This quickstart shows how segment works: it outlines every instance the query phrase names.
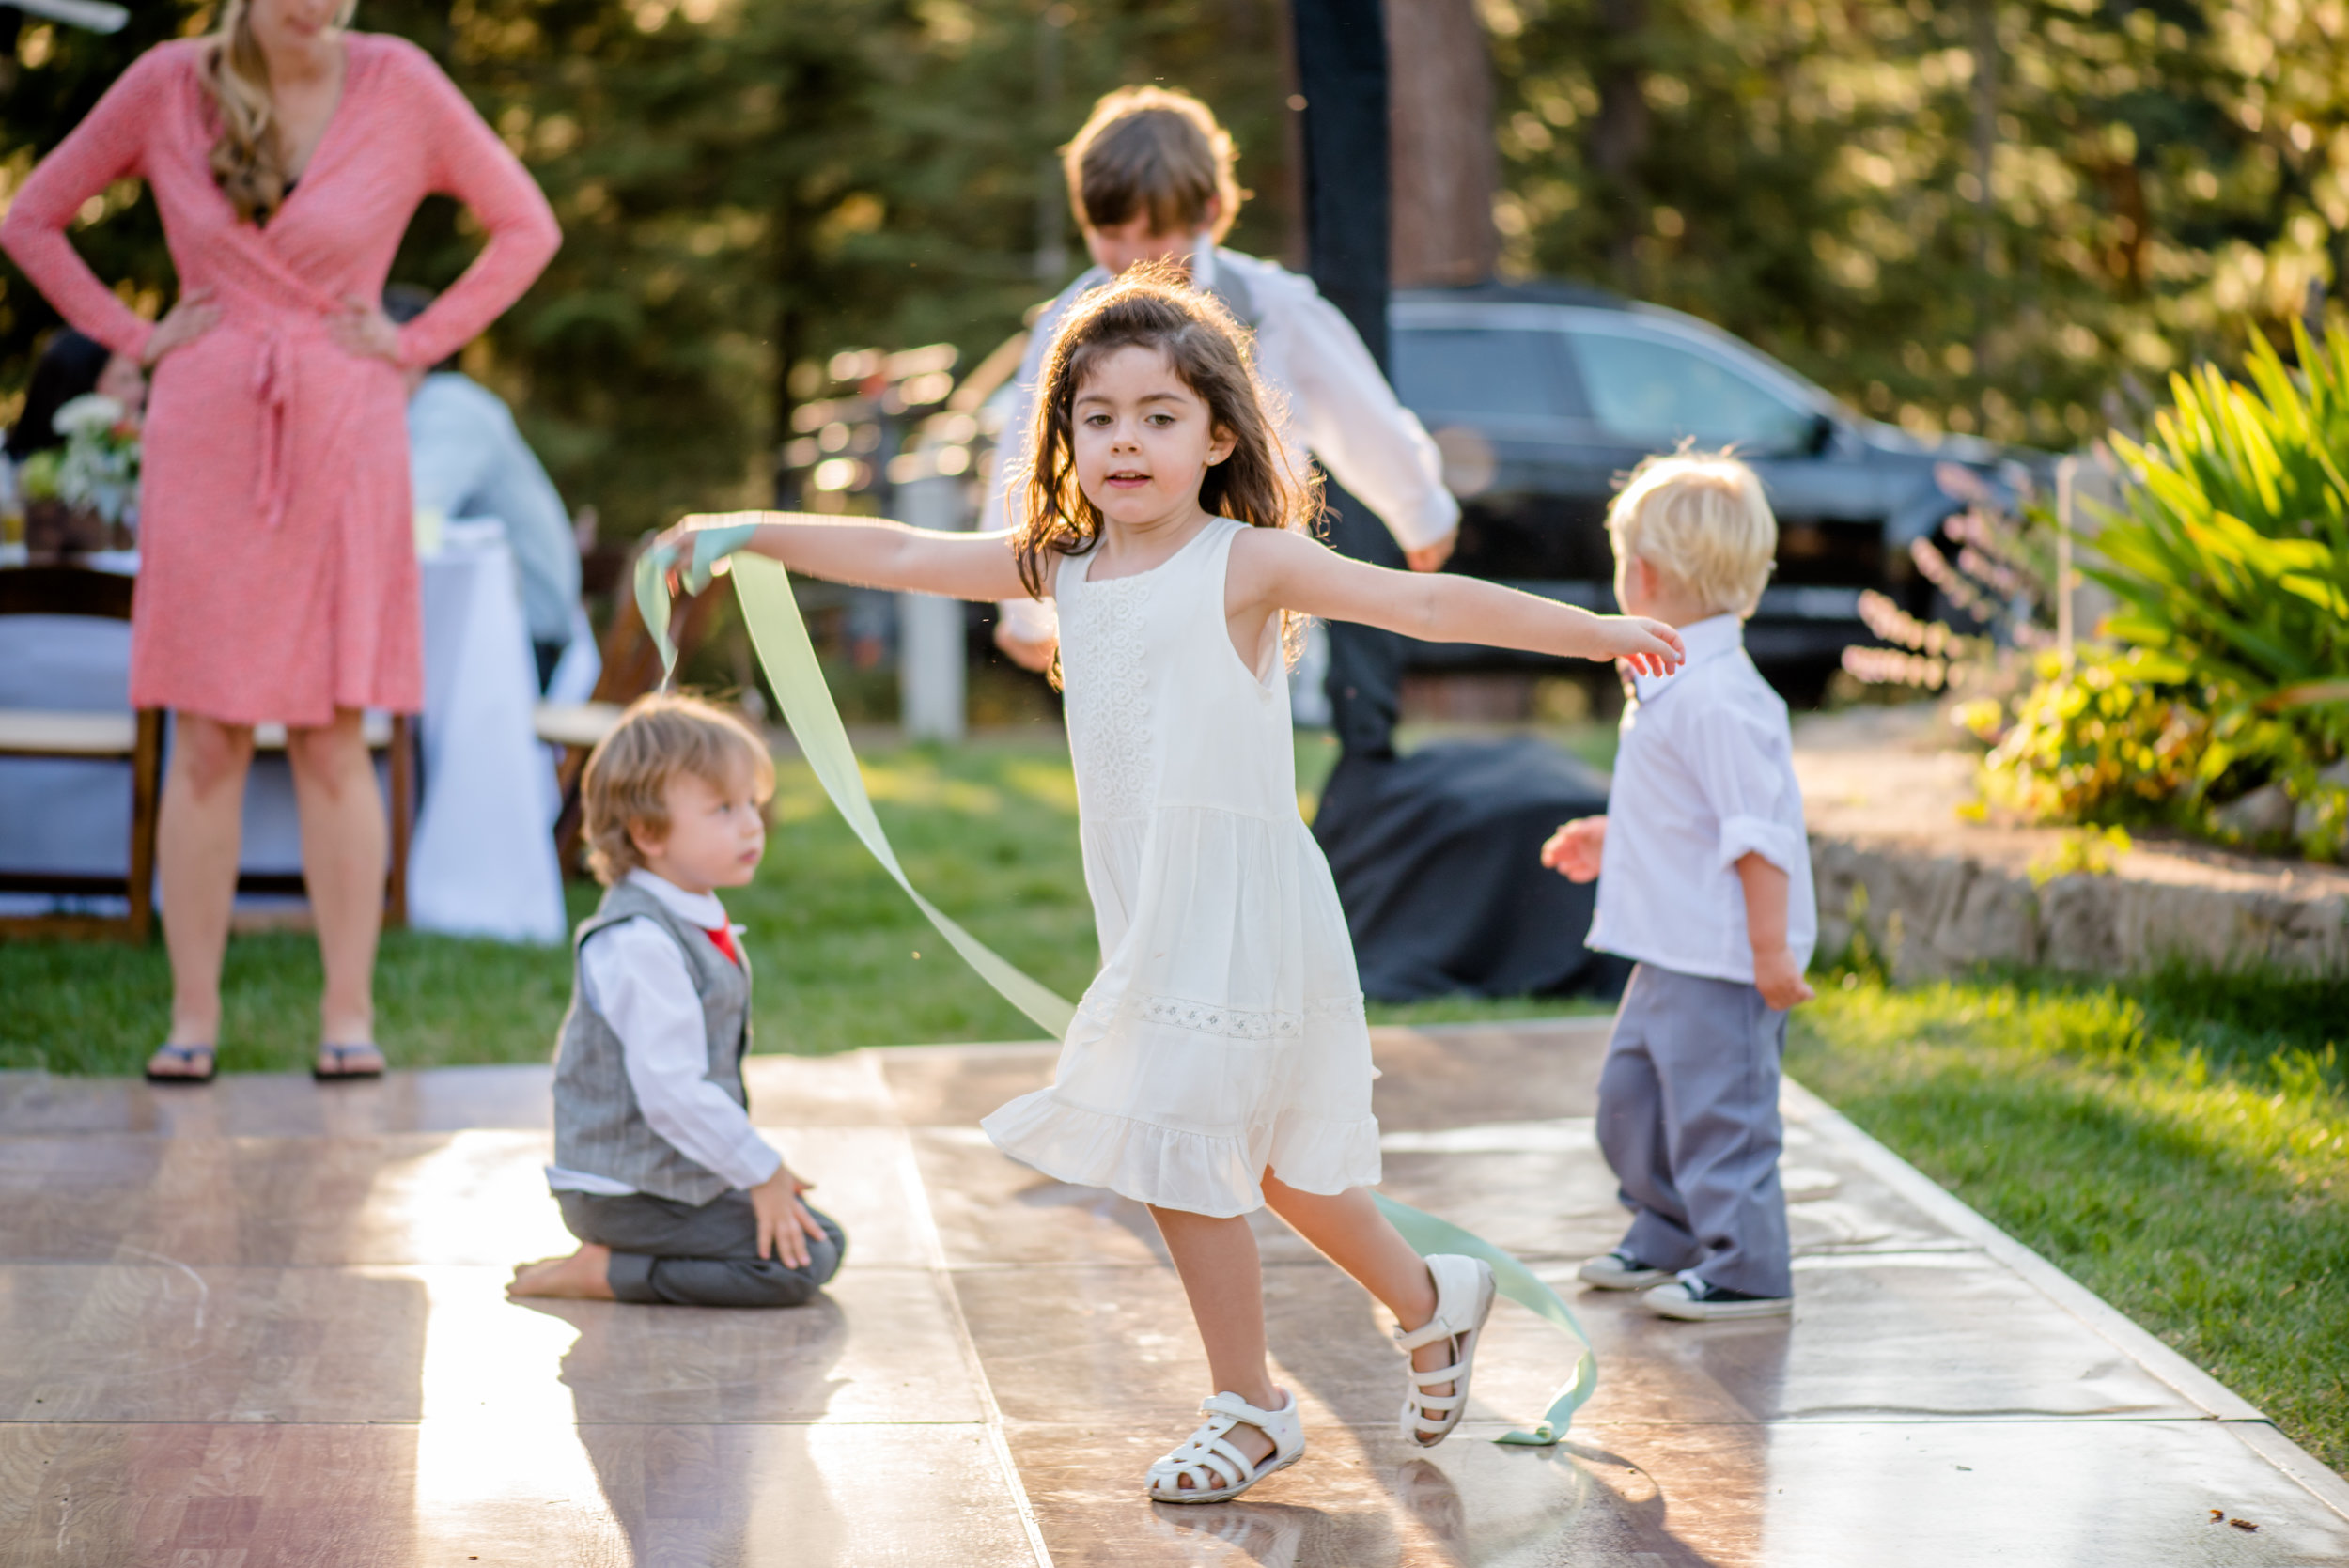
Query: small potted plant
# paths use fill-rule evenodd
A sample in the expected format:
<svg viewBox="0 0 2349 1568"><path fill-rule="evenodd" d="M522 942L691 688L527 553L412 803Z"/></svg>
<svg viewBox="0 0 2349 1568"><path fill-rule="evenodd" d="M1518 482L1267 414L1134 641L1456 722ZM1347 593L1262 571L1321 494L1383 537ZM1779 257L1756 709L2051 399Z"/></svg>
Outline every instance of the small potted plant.
<svg viewBox="0 0 2349 1568"><path fill-rule="evenodd" d="M67 444L33 455L24 464L20 476L25 505L24 542L30 558L39 560L104 550L132 548L135 542L136 500L141 447L139 427L117 399L100 394L89 394L70 400L58 409L53 426Z"/></svg>

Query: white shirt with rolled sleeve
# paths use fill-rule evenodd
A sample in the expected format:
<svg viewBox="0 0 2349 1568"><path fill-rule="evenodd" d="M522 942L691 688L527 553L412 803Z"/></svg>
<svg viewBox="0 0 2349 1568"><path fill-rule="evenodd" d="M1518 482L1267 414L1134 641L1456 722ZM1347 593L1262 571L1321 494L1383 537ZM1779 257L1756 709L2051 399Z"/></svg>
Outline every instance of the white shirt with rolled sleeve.
<svg viewBox="0 0 2349 1568"><path fill-rule="evenodd" d="M1418 418L1401 404L1350 322L1307 279L1268 261L1203 242L1194 256L1193 280L1202 288L1247 300L1252 307L1257 372L1276 396L1276 435L1300 472L1309 453L1321 460L1340 485L1372 510L1407 551L1437 543L1458 527L1459 506L1443 484L1440 455ZM1111 276L1097 266L1080 277L1049 304L1033 326L1006 420L981 531L1010 527L1009 494L1023 475L1044 353L1069 306ZM1006 602L1003 612L1021 637L1040 641L1055 632L1050 608L1031 598Z"/></svg>
<svg viewBox="0 0 2349 1568"><path fill-rule="evenodd" d="M1725 613L1680 628L1688 661L1668 677L1635 676L1635 698L1625 713L1610 799L1595 917L1586 945L1681 973L1749 984L1755 978L1737 860L1756 852L1789 876L1788 945L1798 967L1807 967L1816 941L1816 911L1801 797L1791 758L1791 734L1786 706L1760 675L1743 647L1741 619Z"/></svg>
<svg viewBox="0 0 2349 1568"><path fill-rule="evenodd" d="M647 1125L680 1154L739 1188L754 1188L772 1175L783 1159L753 1128L746 1110L707 1078L709 1061L703 1008L685 959L666 928L642 916L604 928L588 939L581 950L580 970L585 1003L602 1017L620 1039L629 1082ZM728 925L739 946L743 927L732 925L715 894L693 894L640 867L628 877L684 921L706 930ZM608 1196L629 1195L637 1189L611 1178L550 1165L545 1171L551 1188Z"/></svg>

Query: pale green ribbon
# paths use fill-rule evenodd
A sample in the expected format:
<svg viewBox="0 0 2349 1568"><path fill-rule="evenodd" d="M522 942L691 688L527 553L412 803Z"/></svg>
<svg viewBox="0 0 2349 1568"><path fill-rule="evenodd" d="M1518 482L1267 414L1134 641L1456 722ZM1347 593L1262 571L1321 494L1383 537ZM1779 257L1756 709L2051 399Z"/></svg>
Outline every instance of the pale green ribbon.
<svg viewBox="0 0 2349 1568"><path fill-rule="evenodd" d="M1064 1039L1076 1013L1072 1004L1005 961L937 908L910 884L879 821L798 607L787 572L779 563L755 554L734 554L749 542L756 524L737 524L694 533L692 556L679 575L688 593L705 588L725 557L762 667L794 737L825 791L854 832L939 931L989 985L1056 1040ZM1562 1298L1510 1253L1447 1221L1374 1192L1377 1206L1418 1254L1458 1253L1481 1258L1494 1269L1497 1290L1572 1336L1582 1348L1577 1366L1532 1431L1510 1431L1497 1442L1543 1447L1558 1442L1596 1385L1596 1361L1587 1335ZM646 551L637 565L634 586L640 612L662 656L664 677L675 670L676 650L670 639L671 605L664 576L679 557L666 546Z"/></svg>
<svg viewBox="0 0 2349 1568"><path fill-rule="evenodd" d="M1595 1391L1597 1371L1595 1351L1571 1310L1556 1293L1509 1252L1453 1223L1375 1192L1372 1197L1400 1234L1421 1256L1449 1252L1481 1258L1493 1268L1497 1293L1529 1309L1578 1341L1582 1350L1576 1367L1532 1431L1512 1431L1495 1440L1504 1445L1548 1446L1563 1439L1574 1413Z"/></svg>

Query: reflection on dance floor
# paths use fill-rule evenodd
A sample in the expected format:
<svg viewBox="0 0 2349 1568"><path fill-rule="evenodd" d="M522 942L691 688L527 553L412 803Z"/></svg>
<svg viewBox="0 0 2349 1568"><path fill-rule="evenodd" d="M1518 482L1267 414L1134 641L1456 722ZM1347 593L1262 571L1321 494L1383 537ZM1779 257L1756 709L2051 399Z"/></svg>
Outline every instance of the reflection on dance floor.
<svg viewBox="0 0 2349 1568"><path fill-rule="evenodd" d="M1308 1458L1233 1504L1178 1509L1140 1498L1143 1467L1190 1429L1206 1374L1175 1281L1143 1210L1108 1193L1053 1184L995 1154L975 1119L1050 1075L1049 1047L939 1048L750 1063L751 1103L854 1239L827 1300L801 1311L739 1312L505 1299L512 1263L568 1249L539 1172L549 1154L544 1068L445 1069L345 1086L254 1077L190 1090L0 1074L0 1563L258 1563L1009 1564L1826 1564L2013 1560L2090 1564L2209 1560L2208 1508L2259 1520L2262 1562L2349 1561L2349 1487L2317 1473L2252 1412L1792 1089L1786 1166L1799 1260L1794 1321L1667 1326L1621 1298L1573 1295L1572 1264L1614 1241L1621 1220L1589 1125L1604 1026L1575 1023L1378 1033L1388 1190L1507 1245L1571 1296L1600 1349L1601 1388L1565 1443L1541 1451L1484 1440L1538 1412L1571 1361L1556 1332L1510 1306L1492 1320L1468 1426L1432 1452L1394 1436L1401 1363L1364 1296L1274 1223L1261 1225L1276 1371L1306 1410Z"/></svg>

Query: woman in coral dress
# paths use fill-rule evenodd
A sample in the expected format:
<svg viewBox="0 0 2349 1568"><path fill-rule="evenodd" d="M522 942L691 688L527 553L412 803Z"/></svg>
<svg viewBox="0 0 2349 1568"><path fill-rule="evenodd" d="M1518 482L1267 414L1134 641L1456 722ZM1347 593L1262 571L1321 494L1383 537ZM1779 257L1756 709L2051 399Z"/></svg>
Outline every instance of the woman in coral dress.
<svg viewBox="0 0 2349 1568"><path fill-rule="evenodd" d="M422 707L421 610L412 539L402 367L435 363L476 335L528 287L560 242L552 210L525 171L425 53L401 39L347 31L353 0L226 0L218 33L161 45L141 56L18 192L0 228L0 243L71 325L153 369L141 492L141 568L132 636L131 702L172 709L177 722L161 809L159 864L175 995L171 1032L149 1076L210 1078L220 1019L219 978L238 864L242 788L257 722L284 722L302 820L304 870L325 964L320 1076L372 1076L382 1068L373 1039L372 976L386 863L386 821L360 724L362 710ZM160 323L139 318L92 272L64 237L80 206L117 179L143 177L157 202L182 293ZM396 250L420 201L437 192L461 199L488 231L489 242L464 276L414 322L395 329L378 304Z"/></svg>

